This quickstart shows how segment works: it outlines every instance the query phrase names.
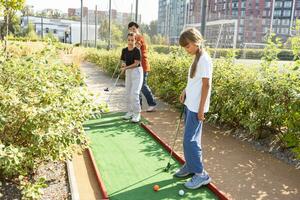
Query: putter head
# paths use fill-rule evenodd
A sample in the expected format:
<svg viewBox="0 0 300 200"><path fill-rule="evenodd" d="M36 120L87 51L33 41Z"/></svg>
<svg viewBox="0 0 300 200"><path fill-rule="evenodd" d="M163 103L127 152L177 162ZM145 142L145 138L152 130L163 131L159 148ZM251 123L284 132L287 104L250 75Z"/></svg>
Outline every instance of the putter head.
<svg viewBox="0 0 300 200"><path fill-rule="evenodd" d="M171 166L170 161L165 168L164 171L164 172L168 172Z"/></svg>
<svg viewBox="0 0 300 200"><path fill-rule="evenodd" d="M107 88L105 88L104 91L108 92L110 90Z"/></svg>

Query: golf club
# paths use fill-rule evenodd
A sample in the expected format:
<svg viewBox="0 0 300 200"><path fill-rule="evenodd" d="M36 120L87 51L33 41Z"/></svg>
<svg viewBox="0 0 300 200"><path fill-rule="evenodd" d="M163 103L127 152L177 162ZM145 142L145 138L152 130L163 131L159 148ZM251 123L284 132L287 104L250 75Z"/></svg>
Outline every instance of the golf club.
<svg viewBox="0 0 300 200"><path fill-rule="evenodd" d="M179 132L180 126L182 119L184 111L184 107L182 107L182 108L179 120L178 119L178 123L177 125L175 138L173 142L173 143L169 157L169 160L167 165L164 169L165 172L168 172L171 167L171 162L170 164L171 158L173 154L174 149L177 138Z"/></svg>
<svg viewBox="0 0 300 200"><path fill-rule="evenodd" d="M120 75L118 75L116 80L115 81L111 90L106 101L107 105L110 100L110 98L116 86L121 75L121 73L118 74Z"/></svg>
<svg viewBox="0 0 300 200"><path fill-rule="evenodd" d="M120 60L115 68L111 78L110 81L112 84L113 78L114 76L116 72L117 72L121 61ZM107 88L104 89L104 91L108 92L109 90L108 86Z"/></svg>

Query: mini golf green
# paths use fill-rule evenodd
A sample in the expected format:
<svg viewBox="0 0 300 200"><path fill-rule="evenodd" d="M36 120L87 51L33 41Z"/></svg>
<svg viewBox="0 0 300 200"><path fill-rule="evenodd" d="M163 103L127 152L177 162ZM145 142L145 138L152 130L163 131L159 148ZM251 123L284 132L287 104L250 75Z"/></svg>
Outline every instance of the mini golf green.
<svg viewBox="0 0 300 200"><path fill-rule="evenodd" d="M132 123L121 118L124 113L113 113L111 114L103 114L101 118L87 121L84 125L85 131L91 140L91 149L99 172L102 180L106 188L109 199L114 200L154 200L177 199L184 199L188 200L195 199L219 199L209 188L205 186L195 190L188 190L182 184L188 179L179 179L172 176L175 170L180 167L180 163L174 159L172 161L172 166L168 173L163 171L168 162L169 154L158 142L138 124ZM157 184L161 188L158 192L153 191L153 186ZM178 193L182 189L186 192L182 197Z"/></svg>

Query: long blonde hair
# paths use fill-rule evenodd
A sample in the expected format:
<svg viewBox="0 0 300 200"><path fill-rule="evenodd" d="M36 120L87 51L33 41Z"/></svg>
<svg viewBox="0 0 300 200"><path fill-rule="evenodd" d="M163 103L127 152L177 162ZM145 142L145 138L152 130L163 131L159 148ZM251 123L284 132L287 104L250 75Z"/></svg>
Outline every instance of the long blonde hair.
<svg viewBox="0 0 300 200"><path fill-rule="evenodd" d="M197 67L197 64L201 56L202 50L200 53L200 49L202 49L203 38L201 34L197 29L193 28L188 28L182 32L180 36L179 41L180 46L184 47L188 45L190 43L194 43L199 46L199 47L196 53L191 69L190 74L190 78L193 78L195 75Z"/></svg>

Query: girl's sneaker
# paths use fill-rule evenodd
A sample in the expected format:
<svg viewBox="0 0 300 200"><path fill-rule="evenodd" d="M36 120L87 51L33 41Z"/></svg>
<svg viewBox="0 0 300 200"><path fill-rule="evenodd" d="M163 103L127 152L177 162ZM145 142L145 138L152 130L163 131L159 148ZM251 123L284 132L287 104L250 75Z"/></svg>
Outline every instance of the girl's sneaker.
<svg viewBox="0 0 300 200"><path fill-rule="evenodd" d="M133 113L131 112L127 112L122 118L126 120L128 120L132 118L133 117Z"/></svg>
<svg viewBox="0 0 300 200"><path fill-rule="evenodd" d="M147 112L154 112L156 110L156 106L149 106L147 110Z"/></svg>
<svg viewBox="0 0 300 200"><path fill-rule="evenodd" d="M188 170L186 165L183 165L182 167L175 172L174 176L179 178L183 178L189 176L191 174Z"/></svg>
<svg viewBox="0 0 300 200"><path fill-rule="evenodd" d="M136 114L134 113L132 117L132 120L131 121L135 123L139 122L141 117L140 113Z"/></svg>
<svg viewBox="0 0 300 200"><path fill-rule="evenodd" d="M189 189L196 189L204 185L206 185L210 183L211 181L211 179L207 173L203 173L199 175L197 174L196 174L188 181L184 184L185 187Z"/></svg>

